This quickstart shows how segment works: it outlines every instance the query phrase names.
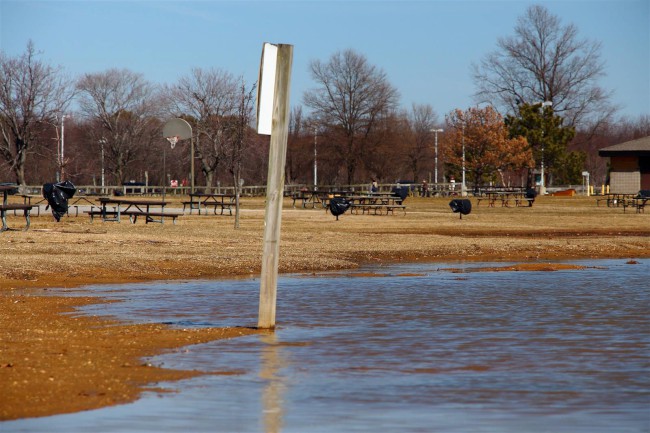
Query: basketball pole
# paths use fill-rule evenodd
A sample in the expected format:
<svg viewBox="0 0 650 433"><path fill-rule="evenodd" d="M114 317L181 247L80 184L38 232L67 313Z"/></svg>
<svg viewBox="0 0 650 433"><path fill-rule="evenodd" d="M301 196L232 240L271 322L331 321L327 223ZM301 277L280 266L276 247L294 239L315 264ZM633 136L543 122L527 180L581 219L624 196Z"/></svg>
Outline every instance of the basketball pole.
<svg viewBox="0 0 650 433"><path fill-rule="evenodd" d="M195 180L194 159L195 155L194 144L194 140L193 136L190 138L191 142L191 193L193 194L195 191Z"/></svg>
<svg viewBox="0 0 650 433"><path fill-rule="evenodd" d="M286 44L277 44L277 62L274 89L272 116L272 125L270 141L265 220L259 308L258 329L274 329L275 325L280 236L282 208L284 192L284 178L288 133L290 84L293 46Z"/></svg>
<svg viewBox="0 0 650 433"><path fill-rule="evenodd" d="M163 162L162 191L162 199L163 203L165 201L166 189L166 173L165 175L166 169L166 147L163 146Z"/></svg>

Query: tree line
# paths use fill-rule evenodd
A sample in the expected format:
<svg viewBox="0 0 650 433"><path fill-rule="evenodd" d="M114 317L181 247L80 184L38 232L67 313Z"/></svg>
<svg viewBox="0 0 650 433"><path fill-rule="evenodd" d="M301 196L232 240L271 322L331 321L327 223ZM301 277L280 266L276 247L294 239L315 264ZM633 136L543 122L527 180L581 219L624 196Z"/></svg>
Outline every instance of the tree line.
<svg viewBox="0 0 650 433"><path fill-rule="evenodd" d="M603 183L607 175L606 161L596 155L599 148L650 134L650 118L614 119L617 109L611 102L611 94L597 84L604 72L599 43L580 39L575 25L565 25L543 6L531 6L518 21L513 35L498 39L497 48L472 68L476 84L476 106L454 110L441 118L430 104L415 104L401 109L399 93L383 70L352 49L337 52L326 60L311 60L308 69L315 85L291 111L285 180L292 184L347 185L359 183L432 180L432 173L441 173L440 182L465 175L471 185L531 186L543 165L546 185L582 183L581 171L589 171L593 183ZM173 180L188 181L190 162L189 140L181 141L173 150L160 134L166 120L180 116L192 125L196 173L195 184L209 187L218 185L265 184L269 138L257 135L253 128L256 85L219 68L195 68L172 84L154 85L141 74L122 68L68 78L62 69L42 62L33 43L29 42L24 53L13 58L0 51L0 182L38 184L64 178L77 184L116 185L131 181L162 185Z"/></svg>

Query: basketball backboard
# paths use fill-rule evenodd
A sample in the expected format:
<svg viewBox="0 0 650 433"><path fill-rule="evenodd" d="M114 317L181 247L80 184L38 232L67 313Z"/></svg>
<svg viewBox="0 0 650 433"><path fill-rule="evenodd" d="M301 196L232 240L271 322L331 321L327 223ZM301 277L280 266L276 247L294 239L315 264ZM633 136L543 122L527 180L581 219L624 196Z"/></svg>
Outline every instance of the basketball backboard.
<svg viewBox="0 0 650 433"><path fill-rule="evenodd" d="M163 134L162 134L164 138L176 137L180 140L190 139L192 136L192 130L191 126L188 122L183 119L179 118L173 118L166 122L163 128Z"/></svg>

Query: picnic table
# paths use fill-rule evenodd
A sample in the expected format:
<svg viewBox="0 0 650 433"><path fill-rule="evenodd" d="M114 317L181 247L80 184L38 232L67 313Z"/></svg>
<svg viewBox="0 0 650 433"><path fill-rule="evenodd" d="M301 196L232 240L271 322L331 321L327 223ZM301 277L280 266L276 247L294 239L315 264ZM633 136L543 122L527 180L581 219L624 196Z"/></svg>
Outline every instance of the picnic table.
<svg viewBox="0 0 650 433"><path fill-rule="evenodd" d="M16 230L8 227L6 219L6 213L9 211L13 211L22 210L26 221L26 225L24 231L28 230L30 226L30 212L33 206L30 204L8 203L8 197L10 193L17 190L17 185L0 185L0 190L3 194L2 206L0 204L0 217L2 221L2 226L0 229L0 233L9 230Z"/></svg>
<svg viewBox="0 0 650 433"><path fill-rule="evenodd" d="M640 190L639 193L631 197L626 198L622 203L624 212L628 206L635 208L637 213L644 212L646 204L650 201L650 190Z"/></svg>
<svg viewBox="0 0 650 433"><path fill-rule="evenodd" d="M356 214L360 211L363 214L372 212L376 215L381 215L385 211L385 215L394 214L394 210L398 209L403 211L406 215L406 207L403 203L403 199L400 197L390 193L380 193L382 194L372 193L374 194L351 196L345 198L351 202L351 213Z"/></svg>
<svg viewBox="0 0 650 433"><path fill-rule="evenodd" d="M30 205L37 209L37 216L40 216L40 204L48 201L42 196L37 195L19 194L21 195L17 195L23 199L23 204ZM34 200L37 199L39 200L33 203L32 202L33 198Z"/></svg>
<svg viewBox="0 0 650 433"><path fill-rule="evenodd" d="M645 212L644 211L645 207L647 203L650 199L650 197L634 197L624 202L623 207L625 213L625 211L628 206L631 207L635 208L637 213Z"/></svg>
<svg viewBox="0 0 650 433"><path fill-rule="evenodd" d="M80 196L76 196L71 199L68 200L68 207L74 207L75 209L75 216L78 216L79 210L79 206L80 204L94 206L95 204L94 202L90 200L87 196L81 195Z"/></svg>
<svg viewBox="0 0 650 433"><path fill-rule="evenodd" d="M37 216L40 216L40 204L45 202L47 205L47 200L42 196L36 195L32 195L22 194L18 196L23 198L23 203L33 205L37 210ZM82 195L80 196L76 196L68 200L68 207L75 207L75 216L78 216L80 204L92 206L96 204L90 200L87 196ZM31 200L37 200L33 204Z"/></svg>
<svg viewBox="0 0 650 433"><path fill-rule="evenodd" d="M607 207L617 207L622 206L625 208L627 202L631 200L635 199L636 195L628 193L607 193L596 199L597 203L597 206L599 206L601 201L605 201Z"/></svg>
<svg viewBox="0 0 650 433"><path fill-rule="evenodd" d="M296 208L296 202L299 201L301 202L303 208L312 207L310 208L315 208L316 204L320 204L326 208L327 204L328 197L331 193L321 191L313 190L302 190L292 194L291 197L293 201L293 207Z"/></svg>
<svg viewBox="0 0 650 433"><path fill-rule="evenodd" d="M528 207L532 205L532 201L534 201L534 197L528 197L524 191L485 191L483 196L477 198L477 207L483 199L488 201L488 207L495 207L497 202L501 202L501 207L510 207L511 201L512 201L515 207L523 206L525 203Z"/></svg>
<svg viewBox="0 0 650 433"><path fill-rule="evenodd" d="M218 207L221 211L220 214L223 215L224 211L228 210L230 215L232 215L232 208L235 203L236 195L232 194L195 193L189 193L190 201L183 201L183 211L185 211L185 207L189 206L190 215L194 209L198 209L198 214L201 215L202 206L207 214L207 207L213 207L214 213L216 216Z"/></svg>
<svg viewBox="0 0 650 433"><path fill-rule="evenodd" d="M129 216L130 221L135 224L139 215L145 217L145 223L153 222L164 223L164 217L172 218L174 225L176 221L176 218L182 215L181 213L165 212L164 209L168 202L163 201L136 200L120 198L102 197L96 200L100 203L97 210L93 207L88 211L85 212L89 214L92 223L94 216L100 216L104 222L111 221L121 222L121 216Z"/></svg>

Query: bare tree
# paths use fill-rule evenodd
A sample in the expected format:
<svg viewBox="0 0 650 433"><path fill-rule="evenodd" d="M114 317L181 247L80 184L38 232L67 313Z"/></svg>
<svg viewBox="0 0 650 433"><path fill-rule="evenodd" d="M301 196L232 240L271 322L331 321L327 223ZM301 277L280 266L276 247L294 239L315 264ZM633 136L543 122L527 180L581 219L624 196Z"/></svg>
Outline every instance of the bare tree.
<svg viewBox="0 0 650 433"><path fill-rule="evenodd" d="M598 86L598 79L604 75L604 65L600 57L601 43L579 39L577 27L572 24L562 26L559 18L540 5L533 5L528 8L524 16L520 17L515 28L515 35L498 39L498 50L489 54L481 61L480 66L474 65L474 77L478 90L475 95L479 102L488 102L503 108L510 113L516 113L519 103L534 104L545 101L552 101L554 112L566 119L569 126L575 126L586 120L596 125L610 117L616 109L610 103L611 93Z"/></svg>
<svg viewBox="0 0 650 433"><path fill-rule="evenodd" d="M431 147L434 140L432 131L438 122L438 116L430 105L421 105L413 104L411 112L409 114L409 121L413 135L413 139L411 145L407 151L407 157L409 166L413 175L413 180L418 182L418 176L423 164L430 159Z"/></svg>
<svg viewBox="0 0 650 433"><path fill-rule="evenodd" d="M312 61L310 65L311 74L318 87L305 93L304 98L305 105L312 109L314 118L321 127L338 131L342 140L333 140L332 145L336 146L347 167L348 183L352 183L357 169L361 162L366 151L367 137L380 119L394 109L398 101L398 92L389 82L384 72L369 64L364 56L351 50L335 53L326 64L318 60Z"/></svg>
<svg viewBox="0 0 650 433"><path fill-rule="evenodd" d="M15 58L7 57L4 52L0 52L0 153L20 185L26 185L25 168L28 153L43 128L54 128L58 138L59 134L58 126L62 115L74 95L74 87L71 81L62 74L61 68L52 67L38 60L33 42L29 40L25 53Z"/></svg>
<svg viewBox="0 0 650 433"><path fill-rule="evenodd" d="M314 157L313 150L318 138L318 128L316 124L304 118L303 113L302 106L298 106L291 109L289 120L287 151L285 171L285 177L288 183L300 182L307 184L312 177L309 169L314 165Z"/></svg>
<svg viewBox="0 0 650 433"><path fill-rule="evenodd" d="M240 215L239 210L239 200L243 183L242 172L242 167L245 157L247 151L253 141L254 131L251 127L252 116L256 94L256 84L252 85L248 90L246 84L242 78L240 82L238 94L238 101L235 112L226 120L226 124L224 130L226 137L226 145L225 153L228 164L228 169L233 179L235 194L236 213L235 218L235 228L239 228Z"/></svg>
<svg viewBox="0 0 650 433"><path fill-rule="evenodd" d="M181 77L176 84L164 88L168 107L171 114L177 117L185 117L193 126L193 131L197 138L195 151L196 157L200 160L201 170L206 180L206 188L212 187L219 166L224 157L224 137L225 120L236 113L238 104L238 81L231 73L216 69L205 70L195 67L188 76Z"/></svg>
<svg viewBox="0 0 650 433"><path fill-rule="evenodd" d="M91 133L93 144L103 141L106 152L106 161L108 169L112 172L116 181L123 182L128 174L128 168L141 154L147 145L152 145L157 135L159 123L157 119L159 105L154 87L139 74L125 69L111 69L103 73L85 74L79 81L77 86L80 91L80 111L97 126Z"/></svg>
<svg viewBox="0 0 650 433"><path fill-rule="evenodd" d="M411 170L408 157L408 153L414 139L412 131L406 114L394 111L387 115L382 117L365 139L365 144L368 151L363 154L363 165L359 167L366 170L360 170L364 175L369 187L373 179L381 183L409 179L411 175Z"/></svg>

